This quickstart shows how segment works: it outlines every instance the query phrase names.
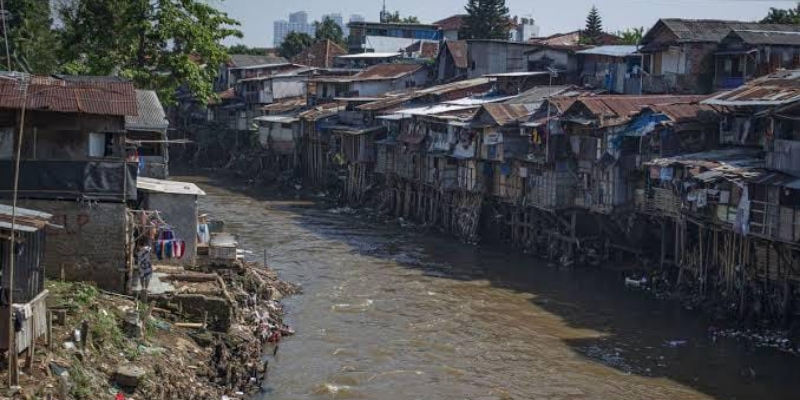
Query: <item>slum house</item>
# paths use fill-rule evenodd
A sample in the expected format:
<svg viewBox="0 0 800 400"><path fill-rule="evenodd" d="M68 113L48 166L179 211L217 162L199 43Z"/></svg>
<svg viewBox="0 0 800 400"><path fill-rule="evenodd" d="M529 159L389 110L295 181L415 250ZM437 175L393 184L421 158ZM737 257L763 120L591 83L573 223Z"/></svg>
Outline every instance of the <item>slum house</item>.
<svg viewBox="0 0 800 400"><path fill-rule="evenodd" d="M781 69L793 69L800 68L800 27L794 26L795 30L785 27L775 31L759 30L733 30L726 36L722 40L715 55L715 88L723 90L736 88L758 77L764 76Z"/></svg>
<svg viewBox="0 0 800 400"><path fill-rule="evenodd" d="M0 284L2 288L4 301L0 309L0 318L9 322L9 300L13 303L14 323L14 346L17 352L12 352L11 365L16 365L16 356L27 350L28 365L33 354L35 341L40 337L48 333L47 312L47 303L48 291L45 287L45 255L47 231L52 231L60 228L50 222L52 215L47 213L18 207L14 210L11 206L0 204L0 274ZM0 350L8 350L9 340L9 324L4 322L0 328ZM11 279L11 260L13 256L13 283ZM11 239L12 228L14 232L13 245ZM15 222L12 227L12 214Z"/></svg>
<svg viewBox="0 0 800 400"><path fill-rule="evenodd" d="M640 52L644 55L643 64L644 73L643 80L643 93L709 93L715 86L715 55L719 50L724 38L734 31L797 32L799 27L791 25L765 24L735 21L674 19L661 19L646 33L640 42ZM724 56L721 61L725 70Z"/></svg>
<svg viewBox="0 0 800 400"><path fill-rule="evenodd" d="M790 279L793 270L794 250L754 235L752 231L758 223L754 200L754 186L748 182L765 180L775 182L765 170L763 153L759 148L730 147L717 150L656 159L644 165L649 179L644 191L661 190L674 196L670 200L665 194L661 203L646 210L663 219L661 238L661 265L672 265L676 267L678 285L691 288L704 299L724 301L731 305L731 311L738 311L740 317L746 317L749 313L759 321L787 316L787 309L795 300Z"/></svg>
<svg viewBox="0 0 800 400"><path fill-rule="evenodd" d="M291 61L294 64L302 65L314 68L319 68L326 69L336 67L336 57L348 54L346 50L336 43L329 39L323 40L318 40L313 44L292 58Z"/></svg>
<svg viewBox="0 0 800 400"><path fill-rule="evenodd" d="M377 172L384 177L383 207L397 216L411 218L465 238L475 237L479 215L482 189L474 165L475 148L474 135L469 132L469 120L480 105L457 105L440 103L394 110L377 117L390 127L387 139L379 143ZM458 159L470 158L462 163ZM470 167L471 162L473 171L467 171Z"/></svg>
<svg viewBox="0 0 800 400"><path fill-rule="evenodd" d="M50 231L44 260L49 274L71 280L94 281L103 289L124 291L129 264L127 251L131 232L126 203L136 199L137 164L127 162L126 142L125 117L138 115L136 94L132 83L113 77L59 76L45 77L6 73L7 78L0 81L0 120L0 144L0 197L7 199L13 195L13 161L22 108L26 108L19 176L19 204L24 207L39 210L53 215L53 221L65 229Z"/></svg>
<svg viewBox="0 0 800 400"><path fill-rule="evenodd" d="M139 164L139 176L161 179L167 179L169 172L168 168L169 160L169 139L167 133L169 122L166 118L165 112L157 95L154 91L146 90L136 90L138 109L138 116L125 116L125 128L127 132L127 142L136 146L136 157Z"/></svg>
<svg viewBox="0 0 800 400"><path fill-rule="evenodd" d="M375 160L375 142L386 138L386 127L375 122L373 112L359 109L358 106L375 100L371 98L356 98L341 99L345 104L345 108L338 113L335 123L320 126L320 130L329 134L331 138L330 151L334 153L333 162L346 172L343 197L347 204L359 205L365 198L366 193L373 185L373 172Z"/></svg>
<svg viewBox="0 0 800 400"><path fill-rule="evenodd" d="M525 55L526 51L533 49L535 46L527 43L523 43L499 40L477 39L467 40L467 76L470 78L480 77L488 74L499 73L519 72L528 71L527 59Z"/></svg>
<svg viewBox="0 0 800 400"><path fill-rule="evenodd" d="M198 250L198 196L204 196L205 192L192 183L141 177L137 179L138 205L133 212L139 220L136 236L140 244L146 244L151 246L153 250L153 264L178 265L192 267L196 265Z"/></svg>
<svg viewBox="0 0 800 400"><path fill-rule="evenodd" d="M415 41L424 40L438 42L442 40L442 32L437 26L428 24L407 23L373 22L359 21L347 23L350 33L348 40L348 52L353 54L364 53L395 53L412 45Z"/></svg>
<svg viewBox="0 0 800 400"><path fill-rule="evenodd" d="M220 71L215 84L215 89L219 100L212 100L209 105L209 120L224 125L230 130L245 131L251 130L252 118L260 115L258 108L262 105L260 96L258 92L265 89L254 83L240 85L241 80L250 79L257 83L258 79L299 69L301 67L290 63L285 59L280 57L268 56L232 55L229 63L220 67ZM249 90L247 98L242 90Z"/></svg>
<svg viewBox="0 0 800 400"><path fill-rule="evenodd" d="M445 83L467 78L469 74L468 46L466 41L460 40L447 40L442 45L437 56L437 82Z"/></svg>
<svg viewBox="0 0 800 400"><path fill-rule="evenodd" d="M740 213L748 216L739 218L741 235L747 235L739 250L754 253L755 257L750 260L751 273L764 278L770 284L761 289L768 295L781 296L786 300L778 307L770 307L779 316L785 316L793 286L789 281L795 279L798 256L797 242L800 237L796 228L798 224L797 205L797 177L800 170L797 154L800 147L796 130L797 110L800 99L797 84L800 75L799 71L780 71L752 81L742 87L717 95L705 103L725 108L730 115L720 127L720 140L741 147L753 147L764 151L766 172L743 183L742 197L748 200L739 206ZM738 120L745 121L737 125Z"/></svg>
<svg viewBox="0 0 800 400"><path fill-rule="evenodd" d="M644 142L637 125L631 125L632 118L646 106L686 104L694 104L703 100L703 96L595 96L578 98L559 118L566 137L568 148L568 170L577 180L573 209L568 213L573 223L579 215L582 224L571 223L567 235L572 243L585 250L592 249L593 255L607 256L612 249L623 253L641 254L638 232L629 219L619 218L633 206L638 166L641 161L640 153ZM641 118L637 123L648 125L653 121ZM574 254L574 246L566 248L568 255ZM592 219L595 224L585 224ZM696 108L688 108L690 113Z"/></svg>
<svg viewBox="0 0 800 400"><path fill-rule="evenodd" d="M319 104L339 98L357 97L377 99L385 93L400 90L405 90L425 85L428 80L428 72L422 65L414 64L380 64L368 68L352 76L323 76L313 79L316 88L314 98L309 100L311 104Z"/></svg>
<svg viewBox="0 0 800 400"><path fill-rule="evenodd" d="M263 106L293 99L307 97L307 82L314 69L301 67L296 68L272 75L238 79L236 86L236 92L244 100L245 124L249 130L255 130L254 118L264 116Z"/></svg>
<svg viewBox="0 0 800 400"><path fill-rule="evenodd" d="M558 83L560 80L548 71L524 71L520 72L514 72L490 74L485 75L485 78L494 79L494 90L500 94L515 96L537 87L545 87L550 85L554 82Z"/></svg>
<svg viewBox="0 0 800 400"><path fill-rule="evenodd" d="M333 153L331 145L332 140L330 131L321 127L334 124L340 111L345 109L343 103L333 102L318 105L297 115L300 131L302 155L301 159L303 180L315 187L324 187L337 180L331 176L333 169Z"/></svg>
<svg viewBox="0 0 800 400"><path fill-rule="evenodd" d="M579 82L583 86L607 90L608 93L621 94L642 94L641 84L642 80L641 70L642 64L642 55L637 52L638 47L630 45L612 45L610 46L601 46L577 51L578 63L581 67Z"/></svg>
<svg viewBox="0 0 800 400"><path fill-rule="evenodd" d="M554 84L575 84L580 83L580 78L581 70L577 53L579 51L591 48L591 46L581 45L558 45L543 44L535 46L525 52L527 69L529 71L555 71L558 73L554 77Z"/></svg>

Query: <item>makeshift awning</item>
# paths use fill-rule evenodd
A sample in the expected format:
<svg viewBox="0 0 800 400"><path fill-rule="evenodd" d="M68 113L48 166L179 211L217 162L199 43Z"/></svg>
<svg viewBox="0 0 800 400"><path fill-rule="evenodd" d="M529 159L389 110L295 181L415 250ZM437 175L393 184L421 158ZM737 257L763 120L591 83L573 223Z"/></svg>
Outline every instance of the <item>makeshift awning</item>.
<svg viewBox="0 0 800 400"><path fill-rule="evenodd" d="M164 180L152 178L138 177L136 185L139 190L150 192L190 195L205 195L206 193L196 185L194 183Z"/></svg>

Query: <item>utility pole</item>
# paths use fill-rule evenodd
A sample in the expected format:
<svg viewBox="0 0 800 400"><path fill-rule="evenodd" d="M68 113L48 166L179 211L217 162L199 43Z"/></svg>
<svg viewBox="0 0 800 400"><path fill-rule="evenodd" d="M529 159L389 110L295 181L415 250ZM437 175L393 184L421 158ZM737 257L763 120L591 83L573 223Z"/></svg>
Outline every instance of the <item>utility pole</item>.
<svg viewBox="0 0 800 400"><path fill-rule="evenodd" d="M12 205L12 211L10 237L10 257L8 267L8 310L9 314L7 323L8 335L9 386L11 388L18 385L19 381L18 358L15 341L16 337L16 333L14 327L14 316L13 303L15 258L16 254L15 245L17 208L20 164L23 135L25 124L25 119L28 91L28 77L25 75L11 77L19 84L19 88L22 92L22 104L20 112L19 129L15 160Z"/></svg>

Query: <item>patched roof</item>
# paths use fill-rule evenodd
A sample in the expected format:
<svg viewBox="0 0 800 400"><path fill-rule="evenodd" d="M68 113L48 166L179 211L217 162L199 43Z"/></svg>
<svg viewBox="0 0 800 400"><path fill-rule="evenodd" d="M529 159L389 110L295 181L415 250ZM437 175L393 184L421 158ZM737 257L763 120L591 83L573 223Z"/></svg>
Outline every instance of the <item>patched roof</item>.
<svg viewBox="0 0 800 400"><path fill-rule="evenodd" d="M579 103L591 113L601 127L617 125L629 121L633 114L639 112L643 107L657 105L689 103L698 103L707 98L707 96L679 96L658 95L654 96L601 96L583 97L576 99L576 101L569 109L564 112L564 117L568 117Z"/></svg>
<svg viewBox="0 0 800 400"><path fill-rule="evenodd" d="M333 41L327 39L325 40L318 41L291 59L292 63L300 64L313 67L322 68L333 68L335 57L347 54L347 51Z"/></svg>
<svg viewBox="0 0 800 400"><path fill-rule="evenodd" d="M345 110L346 106L344 103L335 102L319 105L306 111L302 112L297 116L300 118L309 121L315 121L320 119L329 117L337 115L339 111Z"/></svg>
<svg viewBox="0 0 800 400"><path fill-rule="evenodd" d="M24 103L28 110L118 116L138 116L136 94L132 83L121 79L112 77L68 76L52 76L48 77L26 75L21 79L19 74L9 73L1 73L6 79L0 79L0 108L11 109L20 109ZM27 81L27 100L23 99L23 92L20 79Z"/></svg>
<svg viewBox="0 0 800 400"><path fill-rule="evenodd" d="M378 80L383 80L398 79L421 70L423 67L417 64L379 64L368 68L365 70L353 76L353 81Z"/></svg>
<svg viewBox="0 0 800 400"><path fill-rule="evenodd" d="M670 118L671 121L680 123L702 119L703 115L718 117L718 110L714 107L709 105L697 103L682 103L680 104L659 104L648 106L646 108L665 115Z"/></svg>
<svg viewBox="0 0 800 400"><path fill-rule="evenodd" d="M529 39L528 43L533 44L555 46L575 46L580 44L582 32L579 30L570 32L553 34L547 37ZM607 33L603 33L600 40L602 45L613 45L619 43L620 39L618 36Z"/></svg>
<svg viewBox="0 0 800 400"><path fill-rule="evenodd" d="M464 14L457 14L438 21L433 23L441 29L445 31L460 30L464 25L464 18L468 15Z"/></svg>
<svg viewBox="0 0 800 400"><path fill-rule="evenodd" d="M149 90L136 90L136 94L138 107L138 116L125 116L125 126L127 130L163 130L168 128L169 123L161 103L155 91Z"/></svg>
<svg viewBox="0 0 800 400"><path fill-rule="evenodd" d="M231 54L228 66L234 68L248 68L260 66L286 64L289 62L285 58L276 56L267 56L239 54Z"/></svg>
<svg viewBox="0 0 800 400"><path fill-rule="evenodd" d="M452 57L454 61L456 68L463 69L467 69L469 64L468 61L468 46L466 41L445 41L445 47Z"/></svg>
<svg viewBox="0 0 800 400"><path fill-rule="evenodd" d="M734 107L739 106L772 106L783 105L793 103L800 101L800 70L794 70L792 71L779 71L752 81L736 89L730 91L724 92L704 101L705 104Z"/></svg>
<svg viewBox="0 0 800 400"><path fill-rule="evenodd" d="M522 104L537 105L542 103L547 98L553 96L557 96L561 93L571 88L571 86L538 86L519 94L519 95L512 99L505 101L506 104Z"/></svg>

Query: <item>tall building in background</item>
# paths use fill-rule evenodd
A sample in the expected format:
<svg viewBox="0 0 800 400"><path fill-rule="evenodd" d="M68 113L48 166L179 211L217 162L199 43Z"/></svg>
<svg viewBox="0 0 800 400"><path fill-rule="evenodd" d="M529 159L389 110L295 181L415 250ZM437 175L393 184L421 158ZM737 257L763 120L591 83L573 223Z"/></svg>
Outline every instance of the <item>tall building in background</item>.
<svg viewBox="0 0 800 400"><path fill-rule="evenodd" d="M331 14L327 14L323 15L320 19L320 22L324 21L327 17L331 19L341 28L343 33L346 38L349 34L348 30L344 22L343 16L339 13L335 13Z"/></svg>
<svg viewBox="0 0 800 400"><path fill-rule="evenodd" d="M273 42L276 47L280 46L287 35L291 32L298 32L305 33L313 37L315 33L315 27L314 23L308 23L308 13L304 11L299 11L294 13L289 14L289 20L279 20L274 22L274 40Z"/></svg>

